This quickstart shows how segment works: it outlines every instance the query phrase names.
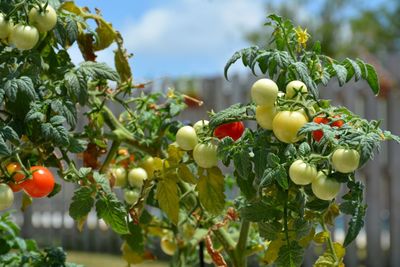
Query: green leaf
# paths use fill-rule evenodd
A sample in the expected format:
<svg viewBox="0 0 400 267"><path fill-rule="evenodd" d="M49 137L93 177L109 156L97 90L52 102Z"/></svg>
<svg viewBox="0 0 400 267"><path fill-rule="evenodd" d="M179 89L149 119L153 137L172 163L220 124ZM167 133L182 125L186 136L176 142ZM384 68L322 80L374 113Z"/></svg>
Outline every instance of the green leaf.
<svg viewBox="0 0 400 267"><path fill-rule="evenodd" d="M269 204L267 204L261 201L259 201L252 203L248 203L244 206L239 209L240 217L252 222L262 222L266 220L271 220L280 214L280 212L276 207Z"/></svg>
<svg viewBox="0 0 400 267"><path fill-rule="evenodd" d="M72 152L73 153L81 153L85 151L87 147L88 142L87 141L87 140L76 138L70 136L69 140L69 144L68 151Z"/></svg>
<svg viewBox="0 0 400 267"><path fill-rule="evenodd" d="M218 126L225 123L237 121L241 121L243 116L246 115L248 107L239 103L231 106L211 116L209 124L210 129L214 129Z"/></svg>
<svg viewBox="0 0 400 267"><path fill-rule="evenodd" d="M105 24L108 23L103 21L103 20L97 20L98 25L96 29L97 37L93 47L94 51L98 51L103 50L110 46L114 41L116 37L116 35L114 31L109 27L110 26Z"/></svg>
<svg viewBox="0 0 400 267"><path fill-rule="evenodd" d="M304 156L308 156L311 152L311 148L307 142L303 142L299 147L299 150L298 150L301 155Z"/></svg>
<svg viewBox="0 0 400 267"><path fill-rule="evenodd" d="M277 221L270 221L268 222L258 222L258 227L259 233L261 237L267 240L273 240L277 239L278 233L280 233L282 230L282 224ZM269 218L268 218L269 220L271 219Z"/></svg>
<svg viewBox="0 0 400 267"><path fill-rule="evenodd" d="M165 212L170 220L176 225L178 224L179 216L179 202L178 187L175 181L171 179L162 179L157 185L156 198L161 209L161 210Z"/></svg>
<svg viewBox="0 0 400 267"><path fill-rule="evenodd" d="M5 141L1 135L0 137L0 155L3 156L8 156L12 153L11 152Z"/></svg>
<svg viewBox="0 0 400 267"><path fill-rule="evenodd" d="M130 222L128 226L130 233L131 234L125 235L124 234L123 238L128 244L131 249L136 252L140 254L144 254L144 237L142 229L139 225L132 222Z"/></svg>
<svg viewBox="0 0 400 267"><path fill-rule="evenodd" d="M199 198L200 202L203 206L207 212L217 215L221 213L224 208L225 203L224 184L224 177L220 169L216 167L214 167L206 170L206 175L200 174L199 180L196 188L199 194Z"/></svg>
<svg viewBox="0 0 400 267"><path fill-rule="evenodd" d="M114 57L115 67L118 73L121 78L121 82L126 82L130 79L132 79L132 71L128 61L129 57L125 49L119 48L115 50L115 54Z"/></svg>
<svg viewBox="0 0 400 267"><path fill-rule="evenodd" d="M253 47L246 48L239 51L235 52L231 58L229 59L224 68L224 75L227 80L228 80L228 71L231 66L239 59L242 58L242 61L245 66L251 66L252 63L257 56L259 48L256 46L251 46Z"/></svg>
<svg viewBox="0 0 400 267"><path fill-rule="evenodd" d="M80 105L84 105L87 101L88 98L87 87L86 81L83 79L82 75L78 75L72 71L68 72L64 75L64 84L68 91L70 96L71 96L78 101Z"/></svg>
<svg viewBox="0 0 400 267"><path fill-rule="evenodd" d="M75 128L77 120L77 112L75 106L72 102L68 100L62 101L59 99L54 99L51 103L51 107L54 112L57 113L65 118L69 125L73 128Z"/></svg>
<svg viewBox="0 0 400 267"><path fill-rule="evenodd" d="M342 86L346 83L347 75L347 70L344 66L337 64L333 63L332 66L338 79L339 85Z"/></svg>
<svg viewBox="0 0 400 267"><path fill-rule="evenodd" d="M110 186L110 182L106 175L102 174L101 174L96 171L96 172L93 173L93 177L97 184L100 186L102 190L108 194L112 194L112 191Z"/></svg>
<svg viewBox="0 0 400 267"><path fill-rule="evenodd" d="M276 261L277 266L280 267L298 267L302 265L303 259L304 250L297 242L293 241L288 245L285 245L280 248L278 257Z"/></svg>
<svg viewBox="0 0 400 267"><path fill-rule="evenodd" d="M99 63L91 61L88 61L81 63L77 71L85 76L89 77L95 80L99 80L104 79L113 81L117 81L119 80L119 76L117 72L104 63Z"/></svg>
<svg viewBox="0 0 400 267"><path fill-rule="evenodd" d="M279 166L278 168L274 170L274 175L275 179L280 186L285 190L286 190L289 188L288 177L286 170L283 166Z"/></svg>
<svg viewBox="0 0 400 267"><path fill-rule="evenodd" d="M188 183L192 184L196 184L197 182L196 178L195 177L192 172L186 164L180 164L178 170L178 175L181 180Z"/></svg>
<svg viewBox="0 0 400 267"><path fill-rule="evenodd" d="M372 65L368 64L366 64L367 73L367 77L365 78L368 84L372 90L375 95L378 95L380 90L380 85L378 76L375 69Z"/></svg>
<svg viewBox="0 0 400 267"><path fill-rule="evenodd" d="M73 219L78 221L83 219L86 218L92 208L94 204L94 198L93 196L94 192L92 188L88 187L80 187L74 192L74 196L72 197L72 201L69 208L69 214Z"/></svg>
<svg viewBox="0 0 400 267"><path fill-rule="evenodd" d="M17 99L17 94L20 93L22 97L23 97L29 101L31 101L35 99L36 98L36 94L32 80L28 77L27 76L23 76L17 79L16 78L8 80L7 81L4 85L4 89L6 94L8 98L11 102L15 102Z"/></svg>
<svg viewBox="0 0 400 267"><path fill-rule="evenodd" d="M354 74L355 81L357 81L362 78L361 71L361 70L359 66L355 61L348 58L347 58L343 61L342 65L344 64L348 72L347 79L346 77L346 82L348 82L352 77ZM350 75L351 73L352 75Z"/></svg>
<svg viewBox="0 0 400 267"><path fill-rule="evenodd" d="M96 203L96 208L97 216L105 221L107 225L108 225L118 234L128 234L129 232L126 219L127 211L123 203L120 202L114 193L108 193L104 194L99 192Z"/></svg>

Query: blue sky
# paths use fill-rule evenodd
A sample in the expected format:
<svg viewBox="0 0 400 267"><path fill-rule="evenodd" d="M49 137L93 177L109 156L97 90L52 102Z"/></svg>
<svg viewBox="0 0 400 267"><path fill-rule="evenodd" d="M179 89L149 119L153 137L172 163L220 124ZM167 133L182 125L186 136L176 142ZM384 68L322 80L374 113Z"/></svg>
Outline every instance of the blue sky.
<svg viewBox="0 0 400 267"><path fill-rule="evenodd" d="M225 63L235 51L249 45L243 38L244 34L260 27L263 23L268 12L265 8L265 0L75 0L79 6L87 6L93 10L95 6L102 10L103 16L114 25L116 29L120 30L124 37L127 49L135 55L131 61L135 77L139 80L168 76L213 75L221 75ZM99 54L98 61L103 61L111 64L113 57L112 48ZM298 7L299 16L309 16L310 9L317 8L322 0L313 0L309 10ZM72 49L72 56L75 61L81 60L76 47ZM373 0L368 3L376 3L382 0ZM272 0L276 2L280 0Z"/></svg>

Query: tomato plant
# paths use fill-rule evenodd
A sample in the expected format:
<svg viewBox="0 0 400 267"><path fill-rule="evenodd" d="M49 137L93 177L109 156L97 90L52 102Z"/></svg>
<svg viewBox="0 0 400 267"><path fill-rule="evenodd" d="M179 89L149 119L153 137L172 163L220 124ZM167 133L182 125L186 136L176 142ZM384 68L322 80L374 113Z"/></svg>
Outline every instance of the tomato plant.
<svg viewBox="0 0 400 267"><path fill-rule="evenodd" d="M245 66L264 75L248 89L251 98L216 112L191 126L185 125L176 118L186 107L187 96L172 89L149 93L142 90L146 85L136 83L128 62L130 55L125 49L122 36L100 14L78 6L71 1L10 0L0 2L0 39L0 73L0 161L1 209L8 208L14 195L8 184L23 188L27 197L56 197L62 188L54 179L55 171L61 179L77 185L69 209L70 215L81 228L91 210L123 239L122 256L130 265L152 259L153 237L162 238L161 246L168 255L172 255L171 266L196 266L203 261L204 248L215 265L245 267L249 256L256 255L264 263L279 266L301 266L305 250L323 228L328 246L315 265L341 265L346 246L354 240L361 229L366 210L363 200L363 184L355 178L354 172L372 158L381 141L390 140L400 141L398 137L380 129L378 121L367 121L344 107L337 107L319 98L318 89L335 77L341 86L353 78L366 80L375 95L379 90L379 82L374 67L360 60L354 61L348 58L341 61L322 55L318 42L308 51L305 31L278 15L269 15L267 25L273 28L273 37L266 47L249 47L235 53L224 68L226 77L231 65L241 58ZM326 224L334 222L335 216L343 213L353 216L343 244L333 243ZM96 52L115 45L115 68L96 61ZM69 48L76 43L85 61L76 65L70 59ZM225 195L225 189L238 186L238 194L232 198ZM83 158L84 167L80 168L71 153ZM346 187L347 194L341 199L337 198L339 189ZM249 121L257 122L259 126L244 128L243 123ZM123 112L115 114L109 107L110 103ZM321 130L324 136L318 140L312 134ZM78 118L78 112L85 109L84 118ZM77 127L78 119L87 123L82 127ZM124 197L119 197L115 190L122 190ZM9 31L11 23L17 25ZM318 119L325 116L329 121ZM19 253L17 262L23 258Z"/></svg>

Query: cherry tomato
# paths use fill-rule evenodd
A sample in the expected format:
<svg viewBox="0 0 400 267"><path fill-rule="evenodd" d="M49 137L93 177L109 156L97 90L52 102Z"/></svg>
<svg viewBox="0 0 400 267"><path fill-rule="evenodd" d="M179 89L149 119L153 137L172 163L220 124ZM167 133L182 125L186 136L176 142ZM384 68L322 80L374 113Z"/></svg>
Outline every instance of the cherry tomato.
<svg viewBox="0 0 400 267"><path fill-rule="evenodd" d="M308 90L306 86L303 82L296 80L288 83L286 87L286 92L285 97L288 99L292 99L292 98L301 94L305 94L309 91ZM298 92L300 93L297 93Z"/></svg>
<svg viewBox="0 0 400 267"><path fill-rule="evenodd" d="M256 109L255 114L257 123L259 124L261 128L269 130L272 130L272 122L276 114L276 110L275 107L265 106L257 106Z"/></svg>
<svg viewBox="0 0 400 267"><path fill-rule="evenodd" d="M196 133L198 133L202 131L202 130L208 126L209 122L208 120L200 120L196 122L193 126L194 130L195 128Z"/></svg>
<svg viewBox="0 0 400 267"><path fill-rule="evenodd" d="M12 29L12 23L10 21L6 21L5 18L4 14L0 13L0 39L7 39Z"/></svg>
<svg viewBox="0 0 400 267"><path fill-rule="evenodd" d="M13 204L14 200L14 195L12 190L8 185L4 184L0 184L0 211L3 210L10 208Z"/></svg>
<svg viewBox="0 0 400 267"><path fill-rule="evenodd" d="M135 203L139 200L140 194L137 190L125 190L124 193L124 198L125 202L129 204L130 205L137 204Z"/></svg>
<svg viewBox="0 0 400 267"><path fill-rule="evenodd" d="M316 130L312 132L312 133L314 140L318 142L322 139L323 135L324 135L323 130ZM313 119L313 122L320 124L327 124L329 123L329 119L325 117L322 117L318 116Z"/></svg>
<svg viewBox="0 0 400 267"><path fill-rule="evenodd" d="M51 193L53 189L55 184L55 180L53 175L47 168L40 166L33 166L30 170L32 173L32 177L21 184L25 192L30 196L34 198L40 198L45 197Z"/></svg>
<svg viewBox="0 0 400 267"><path fill-rule="evenodd" d="M306 116L300 111L280 111L274 118L272 124L272 128L274 133L278 140L285 143L294 143L300 140L302 137L297 135L298 131L308 122Z"/></svg>
<svg viewBox="0 0 400 267"><path fill-rule="evenodd" d="M233 122L231 123L226 123L218 126L214 131L214 136L220 139L222 139L228 136L235 140L235 141L241 137L245 129L243 122Z"/></svg>
<svg viewBox="0 0 400 267"><path fill-rule="evenodd" d="M217 146L213 144L209 143L207 144L199 144L195 146L193 153L193 157L198 166L204 168L210 168L216 166L217 166L218 162L217 153Z"/></svg>
<svg viewBox="0 0 400 267"><path fill-rule="evenodd" d="M166 236L161 239L160 244L162 251L166 254L171 256L174 255L174 254L177 249L177 244L172 239Z"/></svg>
<svg viewBox="0 0 400 267"><path fill-rule="evenodd" d="M20 50L29 50L36 46L39 40L39 33L38 31L35 27L22 25L23 24L18 24L13 27L11 32L9 38L10 43Z"/></svg>
<svg viewBox="0 0 400 267"><path fill-rule="evenodd" d="M193 150L193 148L197 145L198 141L197 135L195 130L193 127L189 126L182 126L178 131L176 135L176 141L178 145L181 149L189 151L189 150Z"/></svg>
<svg viewBox="0 0 400 267"><path fill-rule="evenodd" d="M341 184L338 182L334 180L327 177L324 173L320 171L317 176L316 178L312 183L312 190L315 196L323 200L327 200L329 201L336 197L340 190Z"/></svg>
<svg viewBox="0 0 400 267"><path fill-rule="evenodd" d="M111 170L111 172L115 179L115 183L114 186L117 187L125 187L127 183L127 174L125 168L121 167L119 167Z"/></svg>
<svg viewBox="0 0 400 267"><path fill-rule="evenodd" d="M57 22L57 16L56 12L52 6L48 5L47 5L46 9L41 12L38 7L34 7L30 10L28 15L30 23L34 26L42 33L46 32L54 28Z"/></svg>
<svg viewBox="0 0 400 267"><path fill-rule="evenodd" d="M337 171L343 173L349 173L353 172L358 168L360 160L360 156L357 150L352 149L348 149L340 148L338 149L337 149L333 152L331 160L333 168Z"/></svg>
<svg viewBox="0 0 400 267"><path fill-rule="evenodd" d="M143 185L144 181L145 180L149 178L145 169L138 167L140 168L134 168L129 171L128 176L128 180L130 185L139 189L141 189Z"/></svg>
<svg viewBox="0 0 400 267"><path fill-rule="evenodd" d="M317 170L314 166L307 163L302 160L295 160L291 165L289 169L289 176L294 183L298 185L306 185L311 183L317 176Z"/></svg>
<svg viewBox="0 0 400 267"><path fill-rule="evenodd" d="M257 81L252 85L251 92L251 97L254 102L258 105L273 106L276 100L278 93L279 90L277 84L273 81L269 79L264 78Z"/></svg>
<svg viewBox="0 0 400 267"><path fill-rule="evenodd" d="M343 126L344 122L343 120L337 120L331 123L331 127L337 127L339 128ZM338 119L342 117L340 115L336 115L332 117L335 119Z"/></svg>
<svg viewBox="0 0 400 267"><path fill-rule="evenodd" d="M20 165L16 163L11 163L6 166L6 167L8 174L12 176L13 181L8 184L12 190L13 192L17 192L21 190L22 190L22 186L18 182L22 181L25 177L25 175L19 172L21 169Z"/></svg>

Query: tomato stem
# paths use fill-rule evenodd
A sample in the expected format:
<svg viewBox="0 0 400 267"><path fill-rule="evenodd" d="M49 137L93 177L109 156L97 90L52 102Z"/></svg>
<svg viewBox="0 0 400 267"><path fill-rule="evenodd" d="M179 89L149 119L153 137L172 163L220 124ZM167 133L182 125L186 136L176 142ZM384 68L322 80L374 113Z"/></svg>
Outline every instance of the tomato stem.
<svg viewBox="0 0 400 267"><path fill-rule="evenodd" d="M241 225L240 233L238 242L236 246L236 255L239 266L243 267L247 266L247 258L246 251L247 253L246 246L250 228L250 222L247 220L243 219Z"/></svg>
<svg viewBox="0 0 400 267"><path fill-rule="evenodd" d="M327 242L327 244L333 256L335 261L334 266L338 266L339 262L338 258L337 257L336 252L334 248L333 242L331 237L331 233L327 227L323 219L324 218L321 218L320 223L324 231L328 233Z"/></svg>
<svg viewBox="0 0 400 267"><path fill-rule="evenodd" d="M115 155L117 154L119 147L121 143L120 141L113 141L110 149L107 155L105 160L99 170L102 173L104 173L106 169L107 169Z"/></svg>

